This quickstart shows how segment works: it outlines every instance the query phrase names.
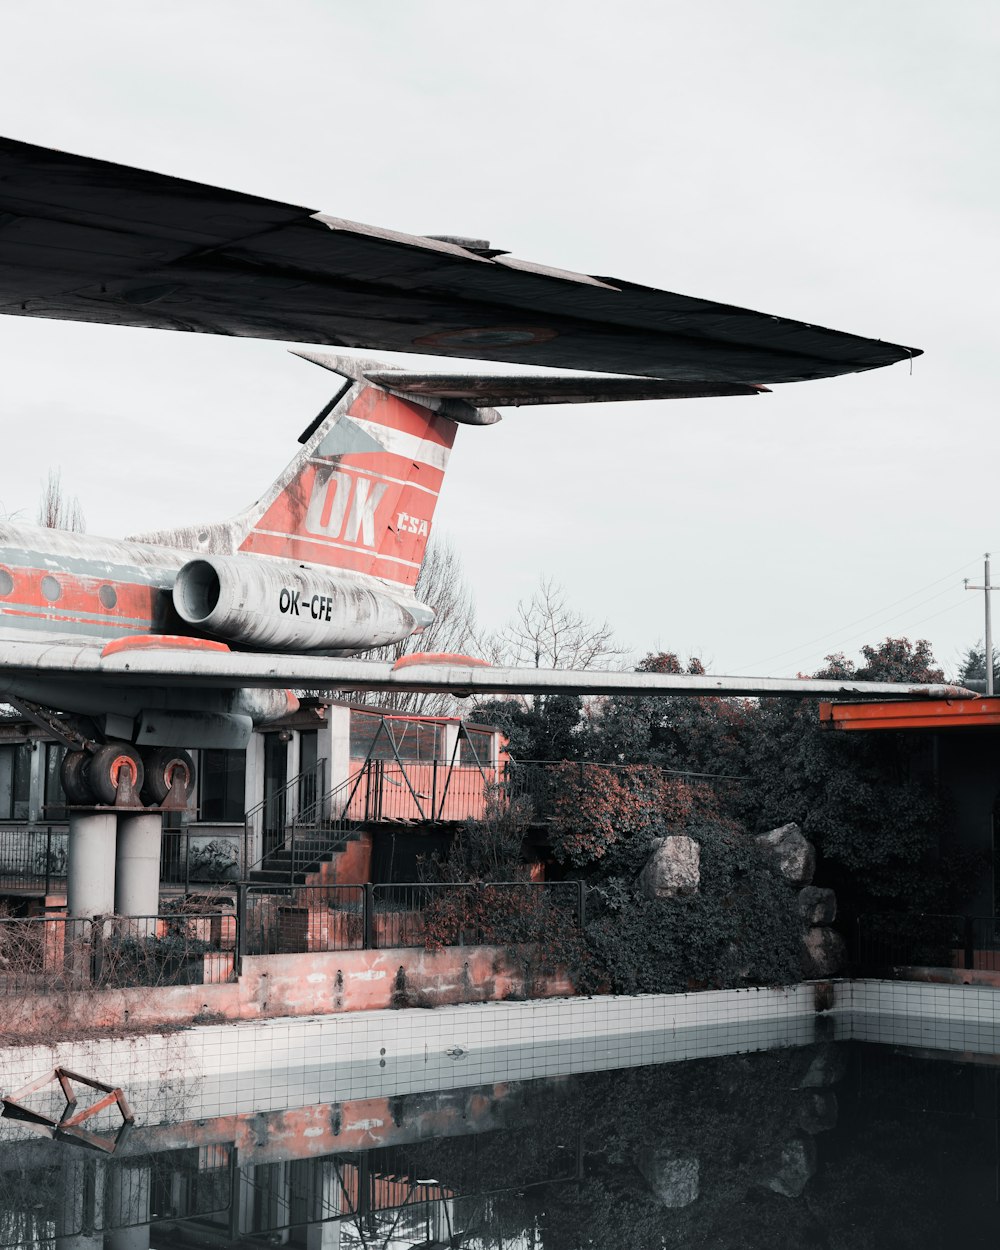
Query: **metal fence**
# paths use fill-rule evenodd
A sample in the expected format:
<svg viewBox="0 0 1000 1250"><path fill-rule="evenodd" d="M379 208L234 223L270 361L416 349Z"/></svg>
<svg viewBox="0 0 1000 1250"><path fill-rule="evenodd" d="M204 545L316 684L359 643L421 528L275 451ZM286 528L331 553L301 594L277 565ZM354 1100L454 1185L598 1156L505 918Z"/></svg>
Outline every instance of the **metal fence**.
<svg viewBox="0 0 1000 1250"><path fill-rule="evenodd" d="M583 882L506 882L502 883L414 883L375 885L305 885L241 887L238 906L239 948L242 955L288 954L406 947L530 943L549 937L561 926L582 927L586 920Z"/></svg>
<svg viewBox="0 0 1000 1250"><path fill-rule="evenodd" d="M81 920L60 915L0 919L0 997L29 992L224 983L238 975L242 957L424 946L510 945L542 942L585 924L585 897L583 883L504 882L500 883L414 883L383 885L294 885L273 887L238 885L231 911L219 905L226 900L216 896L212 911L180 910L147 917L100 916Z"/></svg>
<svg viewBox="0 0 1000 1250"><path fill-rule="evenodd" d="M366 886L361 885L291 885L287 886L247 887L241 890L238 907L241 955L296 954L327 951L364 949L368 906Z"/></svg>
<svg viewBox="0 0 1000 1250"><path fill-rule="evenodd" d="M1000 935L997 917L914 913L863 914L857 921L857 960L859 973L870 975L895 975L904 969L918 967L1000 971Z"/></svg>
<svg viewBox="0 0 1000 1250"><path fill-rule="evenodd" d="M68 835L65 826L57 827L52 826L27 828L23 827L0 829L0 887L17 888L31 886L50 892L54 884L63 885L65 881L68 850Z"/></svg>
<svg viewBox="0 0 1000 1250"><path fill-rule="evenodd" d="M0 919L0 995L80 989L104 989L229 982L236 972L237 930L235 913L220 912L208 914L173 913L142 917L99 917L85 919L51 916Z"/></svg>
<svg viewBox="0 0 1000 1250"><path fill-rule="evenodd" d="M604 777L633 783L644 776L648 779L667 779L703 788L721 799L732 797L734 790L746 781L747 777L666 768L656 765L631 765L609 764L589 761L547 760L520 760L510 757L502 782L503 792L508 799L519 799L529 804L537 820L544 822L551 818L560 799L565 798L568 782L584 787L599 783Z"/></svg>

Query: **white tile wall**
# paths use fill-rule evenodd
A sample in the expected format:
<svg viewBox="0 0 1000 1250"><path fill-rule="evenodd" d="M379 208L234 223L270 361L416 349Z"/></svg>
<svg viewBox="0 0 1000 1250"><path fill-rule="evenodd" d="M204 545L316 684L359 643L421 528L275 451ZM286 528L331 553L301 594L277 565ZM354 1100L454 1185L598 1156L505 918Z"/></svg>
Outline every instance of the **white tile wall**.
<svg viewBox="0 0 1000 1250"><path fill-rule="evenodd" d="M149 1123L469 1085L800 1044L813 1040L816 1024L811 985L781 989L756 989L687 994L559 999L481 1004L429 1010L407 1009L198 1027L164 1035L0 1049L0 1089L9 1094L57 1064L123 1087L141 1121ZM11 1122L0 1121L0 1137L14 1131Z"/></svg>
<svg viewBox="0 0 1000 1250"><path fill-rule="evenodd" d="M1000 989L898 982L837 982L832 1015L816 1016L813 985L670 995L557 999L359 1013L197 1027L168 1034L0 1049L0 1089L9 1094L58 1064L123 1087L142 1123L155 1123L521 1079L806 1044L820 1035L953 1050L983 1055L1000 1055ZM0 1121L0 1140L25 1132L11 1121Z"/></svg>

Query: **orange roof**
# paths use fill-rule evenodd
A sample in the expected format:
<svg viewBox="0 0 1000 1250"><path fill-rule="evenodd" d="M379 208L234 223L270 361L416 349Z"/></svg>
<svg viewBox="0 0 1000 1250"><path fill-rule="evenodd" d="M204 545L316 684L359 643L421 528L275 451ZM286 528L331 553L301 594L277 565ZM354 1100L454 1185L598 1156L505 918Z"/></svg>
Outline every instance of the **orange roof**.
<svg viewBox="0 0 1000 1250"><path fill-rule="evenodd" d="M1000 726L1000 697L967 699L969 700L927 700L850 703L819 703L819 718L826 728L844 730L924 729L939 730L962 728L980 728Z"/></svg>

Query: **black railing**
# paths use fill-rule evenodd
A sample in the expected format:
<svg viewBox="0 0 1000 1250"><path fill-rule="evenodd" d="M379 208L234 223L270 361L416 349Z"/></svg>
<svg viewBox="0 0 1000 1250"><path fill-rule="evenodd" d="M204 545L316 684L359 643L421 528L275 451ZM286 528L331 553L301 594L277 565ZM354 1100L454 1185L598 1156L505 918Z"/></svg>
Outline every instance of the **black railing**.
<svg viewBox="0 0 1000 1250"><path fill-rule="evenodd" d="M857 970L863 975L880 976L897 976L912 968L943 968L1000 972L1000 922L994 917L914 913L863 914L857 921Z"/></svg>
<svg viewBox="0 0 1000 1250"><path fill-rule="evenodd" d="M62 888L65 883L68 848L68 836L65 826L28 827L0 829L0 886L11 888L33 886L49 893L57 883Z"/></svg>
<svg viewBox="0 0 1000 1250"><path fill-rule="evenodd" d="M529 944L552 935L554 926L582 927L586 923L584 883L575 882L417 883L374 885L333 885L241 886L238 907L239 948L242 955L293 954L331 951L431 946Z"/></svg>
<svg viewBox="0 0 1000 1250"><path fill-rule="evenodd" d="M288 828L298 811L315 807L318 796L323 794L326 787L327 763L326 758L319 758L312 767L295 776L280 788L268 794L257 804L246 812L244 818L247 845L251 848L260 847L264 856L284 840Z"/></svg>
<svg viewBox="0 0 1000 1250"><path fill-rule="evenodd" d="M545 821L550 818L558 800L565 795L568 782L584 787L590 780L598 781L602 775L614 778L634 780L647 774L651 777L661 777L706 787L714 793L727 791L747 780L742 776L673 769L650 764L634 765L611 764L589 761L545 760L519 760L510 756L502 780L503 793L510 799L519 799L528 802L538 820Z"/></svg>
<svg viewBox="0 0 1000 1250"><path fill-rule="evenodd" d="M238 908L241 955L300 954L305 953L365 949L367 901L366 887L362 885L295 886L283 887L243 887Z"/></svg>
<svg viewBox="0 0 1000 1250"><path fill-rule="evenodd" d="M0 996L77 989L104 989L226 982L234 977L238 943L236 917L232 911L203 914L174 913L140 917L109 916L86 919L51 916L0 919Z"/></svg>

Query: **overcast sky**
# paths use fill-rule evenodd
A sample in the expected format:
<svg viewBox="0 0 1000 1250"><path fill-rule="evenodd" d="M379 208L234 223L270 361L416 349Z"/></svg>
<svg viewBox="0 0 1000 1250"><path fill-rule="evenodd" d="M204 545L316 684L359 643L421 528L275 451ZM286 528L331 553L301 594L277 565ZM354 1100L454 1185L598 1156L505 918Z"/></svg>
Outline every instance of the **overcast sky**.
<svg viewBox="0 0 1000 1250"><path fill-rule="evenodd" d="M589 0L148 0L6 0L0 131L12 137L242 190L404 231L478 236L527 259L698 295L925 349L909 367L784 387L763 398L510 410L499 427L460 430L437 520L458 545L485 624L498 625L545 574L557 577L578 609L608 621L636 653L665 648L702 656L713 672L790 675L889 634L929 638L946 669L982 632L982 596L962 591L962 576L981 581L983 550L1000 550L996 365L1000 294L997 217L1000 83L1000 7L995 0L837 0L720 0L594 3ZM93 532L113 535L226 516L256 497L296 449L295 437L330 396L330 376L266 342L0 318L0 411L4 431L0 507L33 520L43 476L59 465Z"/></svg>

